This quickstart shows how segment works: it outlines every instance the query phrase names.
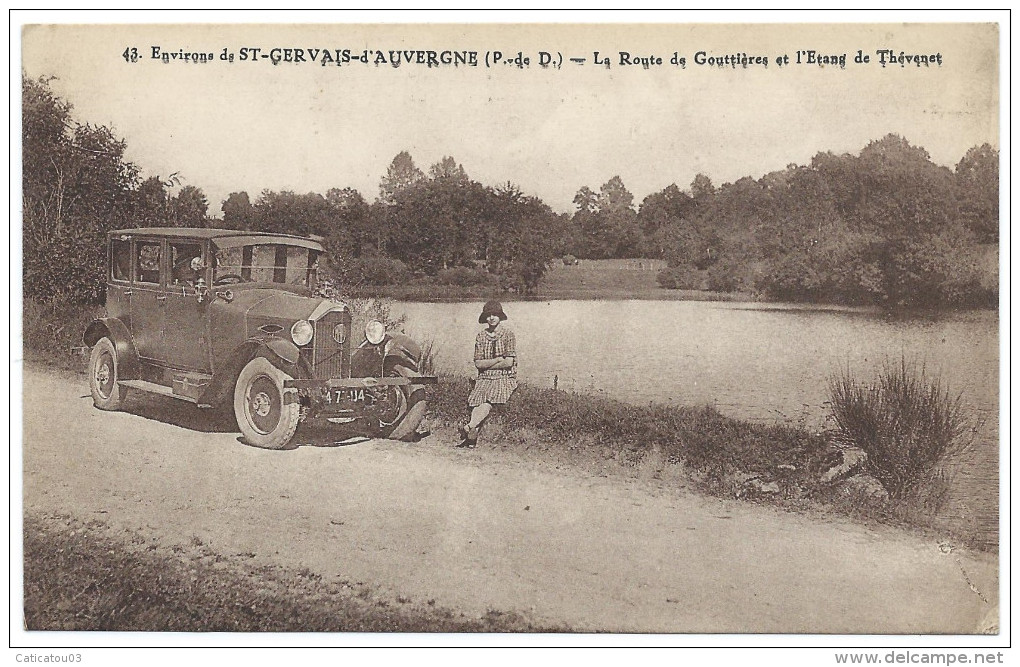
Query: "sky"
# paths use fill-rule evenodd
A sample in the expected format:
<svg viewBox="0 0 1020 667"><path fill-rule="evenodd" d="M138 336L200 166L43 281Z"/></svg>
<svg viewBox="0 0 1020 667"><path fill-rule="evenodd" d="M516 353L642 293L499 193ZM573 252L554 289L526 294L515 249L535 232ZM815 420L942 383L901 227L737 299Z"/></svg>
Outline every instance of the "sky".
<svg viewBox="0 0 1020 667"><path fill-rule="evenodd" d="M818 151L857 152L869 142L893 132L926 149L936 163L953 167L969 148L986 142L999 147L999 34L994 24L939 24L344 25L35 25L22 28L22 69L29 77L53 76L52 90L73 104L75 120L110 126L128 145L127 157L147 175L180 174L181 183L203 189L216 216L229 192L247 191L253 201L263 189L324 193L331 187L353 187L373 201L388 163L406 149L423 171L446 155L454 156L472 178L490 186L511 181L559 211L573 211L572 199L582 185L595 189L618 174L639 203L643 197L674 183L685 189L700 171L717 185L810 161ZM349 49L353 54L413 50L477 52L478 67L346 63L339 66L307 62L313 49ZM306 62L273 64L271 59L240 59L248 49L305 49ZM942 65L878 64L878 50L941 56ZM737 54L766 57L768 64L734 68L693 62L700 51L705 59ZM153 46L163 53L210 53L209 63L154 60ZM819 55L846 56L846 65L807 63L811 49ZM542 50L563 61L560 67L539 67ZM501 63L486 68L484 58L496 50L505 54ZM527 67L504 63L519 52L531 60ZM129 63L123 52L137 48L138 60ZM685 68L669 63L674 55L687 61ZM853 63L858 50L872 62ZM595 52L611 66L594 65ZM638 58L663 59L643 66Z"/></svg>

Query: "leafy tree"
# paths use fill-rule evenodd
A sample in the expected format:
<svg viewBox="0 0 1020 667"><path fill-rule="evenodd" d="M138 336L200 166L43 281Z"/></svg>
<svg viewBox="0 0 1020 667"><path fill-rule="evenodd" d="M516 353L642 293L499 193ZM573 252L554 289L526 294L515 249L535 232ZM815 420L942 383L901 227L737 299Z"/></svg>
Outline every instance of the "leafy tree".
<svg viewBox="0 0 1020 667"><path fill-rule="evenodd" d="M642 251L643 256L662 258L666 256L667 248L686 253L692 252L696 254L701 243L696 240L698 235L691 221L696 208L695 200L673 184L663 190L649 195L642 202L638 211L638 221L644 240ZM675 263L686 263L686 259Z"/></svg>
<svg viewBox="0 0 1020 667"><path fill-rule="evenodd" d="M254 212L248 193L244 191L238 192L230 193L227 198L222 204L223 222L224 227L231 229L248 230L252 228Z"/></svg>
<svg viewBox="0 0 1020 667"><path fill-rule="evenodd" d="M619 176L615 176L600 187L601 213L607 217L607 226L615 237L615 243L611 251L611 256L619 258L639 256L642 243L642 234L638 224L637 215L633 208L634 198Z"/></svg>
<svg viewBox="0 0 1020 667"><path fill-rule="evenodd" d="M556 239L560 234L557 216L539 198L524 196L516 185L509 183L488 191L489 199L488 219L490 227L496 230L490 242L486 263L490 271L498 275L503 288L525 294L533 293L544 276L549 264L558 254Z"/></svg>
<svg viewBox="0 0 1020 667"><path fill-rule="evenodd" d="M425 177L421 170L417 168L410 154L406 151L402 151L395 156L388 168L386 174L380 182L380 190L379 201L388 205L395 204L397 194L421 182Z"/></svg>
<svg viewBox="0 0 1020 667"><path fill-rule="evenodd" d="M696 200L700 200L708 198L715 194L716 189L711 180L706 174L698 173L693 180L691 184L691 191L692 197Z"/></svg>
<svg viewBox="0 0 1020 667"><path fill-rule="evenodd" d="M612 230L608 227L606 218L601 213L601 197L587 186L583 186L576 194L573 201L577 208L573 217L573 222L576 230L575 235L578 240L575 250L577 255L584 258L599 259L609 257L611 252L609 244L613 242L611 238Z"/></svg>
<svg viewBox="0 0 1020 667"><path fill-rule="evenodd" d="M314 193L299 195L291 191L276 192L264 190L260 195L253 208L253 228L257 231L279 232L307 236L313 235L324 236L329 233L332 223L329 204L322 195Z"/></svg>
<svg viewBox="0 0 1020 667"><path fill-rule="evenodd" d="M963 221L977 236L979 243L997 243L999 226L999 152L986 143L981 146L971 148L956 166L955 175L960 214Z"/></svg>
<svg viewBox="0 0 1020 667"><path fill-rule="evenodd" d="M124 159L125 143L113 135L109 128L76 123L71 118L71 105L55 96L50 89L48 79L22 78L23 111L22 141L23 151L23 264L25 297L40 301L64 300L76 303L93 303L102 300L105 268L105 237L108 230L132 226L138 171L134 165Z"/></svg>
<svg viewBox="0 0 1020 667"><path fill-rule="evenodd" d="M170 218L169 203L169 196L166 185L163 179L157 176L151 176L143 181L135 192L134 202L135 218L135 224L140 227L159 227L168 226Z"/></svg>
<svg viewBox="0 0 1020 667"><path fill-rule="evenodd" d="M633 195L627 190L619 176L615 176L602 186L597 194L584 185L573 199L577 209L574 215L574 222L579 243L575 249L580 256L591 258L626 257L635 256L641 244L641 235L637 223L637 217L633 207Z"/></svg>
<svg viewBox="0 0 1020 667"><path fill-rule="evenodd" d="M326 236L326 244L332 255L335 262L339 263L367 255L375 255L384 241L378 237L382 229L373 223L369 206L358 190L347 188L332 188L328 190L325 197L331 221L329 230Z"/></svg>
<svg viewBox="0 0 1020 667"><path fill-rule="evenodd" d="M600 187L600 210L604 212L620 214L625 213L633 213L633 196L626 187L621 179L618 175L613 177Z"/></svg>
<svg viewBox="0 0 1020 667"><path fill-rule="evenodd" d="M202 190L194 186L189 185L183 187L177 195L171 198L169 204L171 226L180 227L195 228L208 226L208 202Z"/></svg>
<svg viewBox="0 0 1020 667"><path fill-rule="evenodd" d="M388 250L391 255L403 261L413 268L433 275L440 270L465 263L475 258L482 233L480 226L485 199L485 188L476 182L445 179L425 181L399 191L395 197L394 204L387 208L390 241Z"/></svg>
<svg viewBox="0 0 1020 667"><path fill-rule="evenodd" d="M430 167L429 172L429 178L433 180L448 180L463 183L467 183L469 179L463 167L452 157L444 156L441 160Z"/></svg>

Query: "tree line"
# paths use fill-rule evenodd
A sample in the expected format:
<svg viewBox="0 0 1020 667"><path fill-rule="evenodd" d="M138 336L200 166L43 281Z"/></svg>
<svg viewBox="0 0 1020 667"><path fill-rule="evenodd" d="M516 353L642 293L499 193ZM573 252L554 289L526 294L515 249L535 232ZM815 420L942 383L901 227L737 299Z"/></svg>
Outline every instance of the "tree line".
<svg viewBox="0 0 1020 667"><path fill-rule="evenodd" d="M927 152L899 136L889 135L866 145L858 155L818 153L808 165L793 165L758 179L744 178L716 189L696 188L691 201L678 192L662 192L654 202L662 222L651 235L670 267L659 276L663 286L758 293L772 299L917 307L985 306L997 303L998 185L998 152L987 144L969 149L953 170L933 164Z"/></svg>
<svg viewBox="0 0 1020 667"><path fill-rule="evenodd" d="M665 287L750 292L774 299L928 306L976 305L994 301L998 286L982 270L982 259L998 242L998 152L988 145L972 148L952 170L933 164L926 152L894 134L869 144L857 155L820 153L807 165L793 165L755 180L748 177L716 188L709 177L699 173L686 191L673 184L644 198L638 205L618 175L595 190L585 185L577 191L572 214L559 214L509 181L493 188L473 180L455 158L447 156L423 171L406 150L392 158L373 202L351 187L334 187L323 194L262 190L253 200L247 192L231 192L222 204L222 218L212 217L202 188L183 184L179 174L141 179L139 168L123 158L126 146L109 128L74 122L71 105L53 94L46 79L23 78L24 275L27 298L90 303L102 300L105 235L111 229L146 226L217 227L321 236L329 253L328 268L341 283L391 284L412 280L488 287L528 294L537 288L551 263L569 255L587 259L651 257L668 261L658 280Z"/></svg>

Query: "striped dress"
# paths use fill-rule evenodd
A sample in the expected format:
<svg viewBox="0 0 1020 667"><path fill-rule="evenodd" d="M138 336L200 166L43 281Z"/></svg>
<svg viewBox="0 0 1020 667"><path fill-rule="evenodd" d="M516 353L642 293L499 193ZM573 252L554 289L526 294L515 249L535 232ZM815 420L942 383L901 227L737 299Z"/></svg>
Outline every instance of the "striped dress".
<svg viewBox="0 0 1020 667"><path fill-rule="evenodd" d="M488 370L480 371L474 387L468 397L468 407L475 407L484 403L505 404L517 387L516 372L516 340L513 331L501 324L493 334L484 329L476 337L474 352L474 361L502 357L513 357L513 365L510 369Z"/></svg>

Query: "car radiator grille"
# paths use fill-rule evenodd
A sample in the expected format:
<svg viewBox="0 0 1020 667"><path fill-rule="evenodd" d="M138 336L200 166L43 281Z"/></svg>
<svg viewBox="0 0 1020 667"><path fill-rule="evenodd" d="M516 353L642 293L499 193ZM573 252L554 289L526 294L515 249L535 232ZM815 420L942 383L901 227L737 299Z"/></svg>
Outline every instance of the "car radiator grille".
<svg viewBox="0 0 1020 667"><path fill-rule="evenodd" d="M346 351L349 345L350 329L350 314L345 312L331 312L319 319L315 324L311 352L310 365L313 377L317 379L324 379L344 377ZM344 344L338 343L334 338L333 333L334 327L338 324L343 324L345 332ZM306 355L308 350L303 351Z"/></svg>

